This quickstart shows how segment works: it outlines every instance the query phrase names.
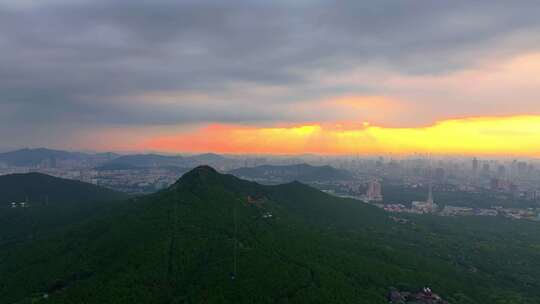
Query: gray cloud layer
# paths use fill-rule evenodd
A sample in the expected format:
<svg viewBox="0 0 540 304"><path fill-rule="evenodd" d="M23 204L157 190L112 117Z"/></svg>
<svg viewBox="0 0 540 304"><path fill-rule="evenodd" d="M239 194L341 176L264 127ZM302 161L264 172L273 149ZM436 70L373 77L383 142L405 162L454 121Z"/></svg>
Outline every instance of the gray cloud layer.
<svg viewBox="0 0 540 304"><path fill-rule="evenodd" d="M354 87L323 86L313 80L313 73L328 75L368 65L403 74L433 74L444 73L472 65L480 54L492 52L511 53L538 46L538 39L526 39L510 44L501 42L519 34L538 33L540 26L540 1L316 1L149 1L126 0L110 1L99 0L77 1L0 1L0 136L16 133L21 124L52 128L56 130L82 124L133 124L176 124L200 122L233 122L286 121L318 119L317 115L294 114L287 111L289 105L297 101L340 93L378 91L370 85ZM236 91L239 85L255 88L286 88L286 93L279 96L251 95ZM148 95L156 92L178 94L177 102L153 103L152 99L133 101L134 96ZM209 95L210 101L190 100L192 94Z"/></svg>

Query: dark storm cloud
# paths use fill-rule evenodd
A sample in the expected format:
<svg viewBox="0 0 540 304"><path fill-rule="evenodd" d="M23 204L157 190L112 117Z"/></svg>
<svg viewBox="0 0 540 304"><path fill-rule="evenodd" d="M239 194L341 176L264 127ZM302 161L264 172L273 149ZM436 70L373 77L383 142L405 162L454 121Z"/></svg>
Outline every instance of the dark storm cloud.
<svg viewBox="0 0 540 304"><path fill-rule="evenodd" d="M335 87L321 88L310 77L314 72L327 74L372 64L404 74L443 73L473 64L478 53L494 51L512 52L531 45L512 45L501 48L498 43L516 33L538 31L540 2L471 1L296 1L219 1L100 1L0 1L0 108L3 112L1 127L16 129L19 122L59 126L63 123L84 122L91 124L172 124L215 121L222 122L241 122L294 120L296 115L287 111L287 105L299 99L355 89ZM181 98L175 103L154 103L150 97L145 101L130 102L130 97L143 96L151 92L200 93L215 98L211 103ZM280 86L290 89L290 95L278 98L261 96L256 100L233 91L238 82L253 87ZM528 41L535 46L539 41Z"/></svg>

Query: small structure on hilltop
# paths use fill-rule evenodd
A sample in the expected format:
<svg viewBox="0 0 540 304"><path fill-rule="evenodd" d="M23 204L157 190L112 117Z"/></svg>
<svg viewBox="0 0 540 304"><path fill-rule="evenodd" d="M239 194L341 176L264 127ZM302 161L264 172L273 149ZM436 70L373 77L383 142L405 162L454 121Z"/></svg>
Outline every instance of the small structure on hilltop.
<svg viewBox="0 0 540 304"><path fill-rule="evenodd" d="M13 208L25 208L29 207L29 204L26 202L12 202L11 204L10 202L10 207Z"/></svg>
<svg viewBox="0 0 540 304"><path fill-rule="evenodd" d="M404 295L401 294L397 289L393 288L391 288L388 294L387 298L389 302L390 303L394 304L395 303L404 303L405 299Z"/></svg>
<svg viewBox="0 0 540 304"><path fill-rule="evenodd" d="M247 195L246 200L247 205L258 207L261 208L266 199L264 196L259 197L251 195Z"/></svg>
<svg viewBox="0 0 540 304"><path fill-rule="evenodd" d="M395 288L391 288L388 294L387 299L390 304L414 304L412 303L421 304L450 304L444 300L437 294L432 292L431 287L425 287L420 291L415 293L403 291L399 291Z"/></svg>

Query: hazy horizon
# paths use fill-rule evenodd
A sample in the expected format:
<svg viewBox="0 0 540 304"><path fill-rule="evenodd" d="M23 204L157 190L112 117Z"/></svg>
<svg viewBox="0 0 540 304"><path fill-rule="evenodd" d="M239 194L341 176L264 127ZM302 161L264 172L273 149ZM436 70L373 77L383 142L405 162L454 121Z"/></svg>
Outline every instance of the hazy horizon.
<svg viewBox="0 0 540 304"><path fill-rule="evenodd" d="M506 154L447 154L419 153L393 153L363 154L359 153L353 154L333 154L307 153L286 154L288 153L223 153L212 151L203 151L197 152L181 151L173 152L154 150L127 151L121 150L101 150L73 149L57 147L49 147L38 146L34 147L21 147L0 149L0 153L4 153L15 152L23 150L34 150L41 149L63 151L77 153L97 154L104 153L112 153L120 155L143 155L152 154L168 156L194 156L208 154L212 154L231 157L256 157L279 158L318 158L353 159L357 158L362 159L374 159L383 157L388 160L415 159L423 158L436 160L443 159L471 160L475 158L482 160L526 160L535 161L540 160L540 157Z"/></svg>

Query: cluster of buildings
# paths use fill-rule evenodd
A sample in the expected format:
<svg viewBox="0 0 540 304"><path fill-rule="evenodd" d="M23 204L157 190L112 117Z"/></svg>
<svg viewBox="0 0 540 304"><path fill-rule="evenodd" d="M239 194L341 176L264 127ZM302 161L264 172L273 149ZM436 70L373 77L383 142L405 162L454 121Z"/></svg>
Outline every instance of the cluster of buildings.
<svg viewBox="0 0 540 304"><path fill-rule="evenodd" d="M523 161L502 159L496 160L488 160L456 158L441 158L435 161L428 157L411 158L398 160L385 160L381 157L377 159L352 161L361 168L357 173L365 180L369 180L365 194L356 195L356 198L384 209L390 212L401 212L421 214L435 214L443 216L499 216L514 219L531 219L540 220L538 213L540 209L540 161L536 160ZM437 189L448 192L465 193L482 196L486 196L486 201L493 199L493 205L522 206L517 208L492 207L488 208L474 208L448 205L441 207L434 203L432 184L437 185ZM379 180L383 178L393 184L413 188L417 185L425 184L429 179L429 192L426 200L391 204L383 203L383 195Z"/></svg>
<svg viewBox="0 0 540 304"><path fill-rule="evenodd" d="M423 214L433 214L443 216L499 216L511 219L534 220L540 220L540 216L537 209L529 208L525 209L496 207L490 208L474 208L448 205L440 210L429 207L426 209L426 202L415 202L418 204L413 204L411 208L408 207L403 204L374 204L388 212Z"/></svg>
<svg viewBox="0 0 540 304"><path fill-rule="evenodd" d="M499 214L497 210L493 209L477 208L464 207L454 206L448 206L450 205L446 206L441 210L439 214L443 216L496 216Z"/></svg>
<svg viewBox="0 0 540 304"><path fill-rule="evenodd" d="M409 184L419 184L429 178L439 187L443 185L451 185L469 192L484 190L492 191L509 197L532 201L540 201L540 160L483 159L458 157L442 157L435 159L425 156L391 159L379 158L349 160L346 165L340 166L349 169L356 173L361 179L382 178L396 183Z"/></svg>
<svg viewBox="0 0 540 304"><path fill-rule="evenodd" d="M481 167L479 159L474 158L472 164L472 171L470 185L486 189L494 193L507 195L510 198L517 199L521 199L529 201L540 201L540 171L534 164L523 161L514 160L510 162L490 161L483 161Z"/></svg>
<svg viewBox="0 0 540 304"><path fill-rule="evenodd" d="M366 193L364 197L364 201L369 202L378 202L383 201L382 191L382 187L380 182L376 180L373 180L368 183L368 188Z"/></svg>
<svg viewBox="0 0 540 304"><path fill-rule="evenodd" d="M507 218L514 219L540 220L540 214L535 210L531 208L523 209L515 208L511 208L495 207L495 210L499 213L497 214Z"/></svg>
<svg viewBox="0 0 540 304"><path fill-rule="evenodd" d="M428 193L426 201L413 201L411 204L411 208L407 208L404 204L386 204L380 203L383 201L382 190L380 182L376 180L369 182L367 191L365 195L361 197L362 201L373 204L378 207L390 212L402 212L422 214L433 213L437 212L439 206L434 202L432 185L430 182L428 189Z"/></svg>
<svg viewBox="0 0 540 304"><path fill-rule="evenodd" d="M432 291L430 287L423 287L420 291L416 292L400 291L394 288L391 288L388 294L387 299L390 304L405 304L409 303L422 304L448 304L448 302L443 299L437 294Z"/></svg>
<svg viewBox="0 0 540 304"><path fill-rule="evenodd" d="M173 169L161 168L144 168L146 169L126 170L103 170L98 172L97 176L98 180L97 184L109 188L128 193L147 193L162 189L167 187L174 183L183 173Z"/></svg>
<svg viewBox="0 0 540 304"><path fill-rule="evenodd" d="M438 214L437 204L430 204L426 202L415 201L410 208L402 204L376 204L374 205L385 210L389 212L407 213L422 214Z"/></svg>
<svg viewBox="0 0 540 304"><path fill-rule="evenodd" d="M30 205L26 202L12 202L9 204L10 208L28 208L29 206Z"/></svg>
<svg viewBox="0 0 540 304"><path fill-rule="evenodd" d="M367 191L360 199L365 202L372 204L389 212L423 214L433 214L443 216L499 216L512 219L540 220L540 215L538 209L532 208L505 208L501 207L483 208L475 208L459 206L446 205L442 209L434 202L433 189L431 182L428 187L428 193L426 201L413 201L409 207L402 203L392 204L386 204L382 203L382 190L380 182L376 180L373 180L368 183ZM503 187L509 184L502 183Z"/></svg>

